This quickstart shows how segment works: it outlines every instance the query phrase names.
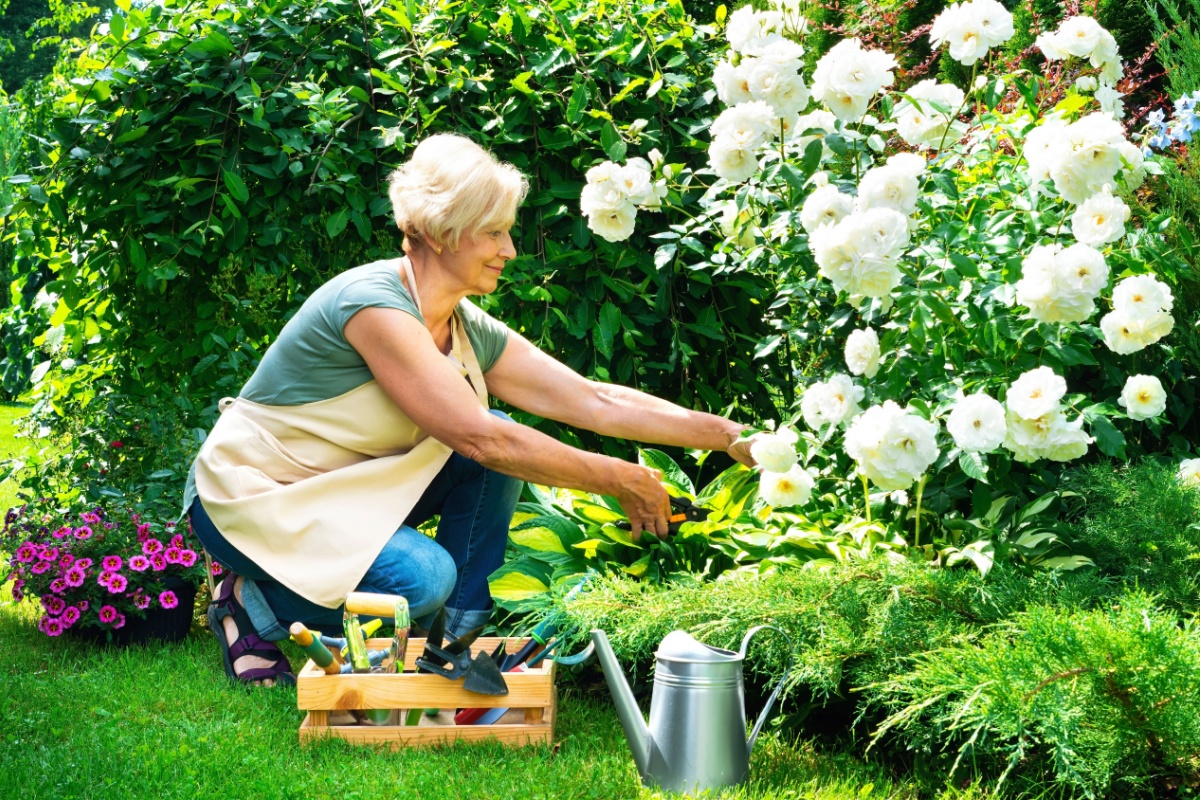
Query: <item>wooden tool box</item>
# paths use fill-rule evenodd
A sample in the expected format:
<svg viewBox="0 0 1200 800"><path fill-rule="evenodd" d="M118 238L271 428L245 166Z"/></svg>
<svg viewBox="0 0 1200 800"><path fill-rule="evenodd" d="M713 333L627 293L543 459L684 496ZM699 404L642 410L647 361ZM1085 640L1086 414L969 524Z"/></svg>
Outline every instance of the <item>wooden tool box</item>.
<svg viewBox="0 0 1200 800"><path fill-rule="evenodd" d="M547 658L528 671L504 673L509 693L498 697L465 691L460 681L452 681L438 675L416 672L415 660L423 654L425 639L409 639L404 673L327 675L310 660L297 675L298 708L309 712L298 729L301 744L323 737L336 737L358 744L388 745L393 749L459 741L495 739L508 744L521 745L552 742L556 715L555 663ZM422 714L422 724L414 726L403 725L409 709L444 709L452 713L459 708L512 708L497 724L480 725L429 724ZM398 725L330 725L331 713L353 709L398 709ZM473 653L494 651L502 638L480 638L470 647ZM530 640L517 638L505 640L507 652L514 653ZM370 639L368 646L374 649L389 647L391 639Z"/></svg>

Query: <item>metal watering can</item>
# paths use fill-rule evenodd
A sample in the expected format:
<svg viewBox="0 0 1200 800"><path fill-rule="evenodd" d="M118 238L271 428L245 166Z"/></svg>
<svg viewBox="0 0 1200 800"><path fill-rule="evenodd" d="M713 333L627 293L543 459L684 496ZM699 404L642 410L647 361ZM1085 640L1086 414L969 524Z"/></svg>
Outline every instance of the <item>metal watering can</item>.
<svg viewBox="0 0 1200 800"><path fill-rule="evenodd" d="M604 631L594 629L591 635L643 784L675 792L696 792L741 784L748 778L750 753L767 716L782 687L783 677L776 685L747 740L742 663L752 636L765 629L776 631L791 643L784 632L773 626L757 626L745 635L739 653L705 645L680 629L669 634L658 646L648 727Z"/></svg>

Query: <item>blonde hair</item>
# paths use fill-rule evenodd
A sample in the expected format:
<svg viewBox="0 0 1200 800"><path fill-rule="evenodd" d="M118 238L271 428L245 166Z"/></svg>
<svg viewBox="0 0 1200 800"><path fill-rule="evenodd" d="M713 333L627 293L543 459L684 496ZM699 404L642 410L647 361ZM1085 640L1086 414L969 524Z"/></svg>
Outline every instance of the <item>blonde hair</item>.
<svg viewBox="0 0 1200 800"><path fill-rule="evenodd" d="M492 226L508 228L513 224L517 209L528 192L528 181L513 165L499 161L490 153L468 138L454 134L437 134L420 142L406 163L393 172L389 179L389 192L396 224L409 240L445 245L455 252L464 233L473 233Z"/></svg>

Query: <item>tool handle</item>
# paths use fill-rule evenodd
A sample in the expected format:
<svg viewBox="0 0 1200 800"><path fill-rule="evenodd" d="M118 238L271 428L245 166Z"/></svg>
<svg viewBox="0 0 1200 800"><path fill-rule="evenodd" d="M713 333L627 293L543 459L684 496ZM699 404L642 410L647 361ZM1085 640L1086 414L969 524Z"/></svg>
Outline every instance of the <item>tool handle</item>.
<svg viewBox="0 0 1200 800"><path fill-rule="evenodd" d="M337 674L341 671L329 649L317 639L314 638L312 634L302 622L296 622L290 627L291 639L304 650L318 667L322 668L326 674Z"/></svg>
<svg viewBox="0 0 1200 800"><path fill-rule="evenodd" d="M345 610L352 613L392 619L396 608L397 602L403 598L397 595L390 595L361 592L350 592L347 597L345 603Z"/></svg>

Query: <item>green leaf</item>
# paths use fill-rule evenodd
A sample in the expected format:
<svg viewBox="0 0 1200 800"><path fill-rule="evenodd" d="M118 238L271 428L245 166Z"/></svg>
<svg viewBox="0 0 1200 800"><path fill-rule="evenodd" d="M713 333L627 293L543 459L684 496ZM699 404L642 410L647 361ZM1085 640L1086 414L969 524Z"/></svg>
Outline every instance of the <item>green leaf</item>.
<svg viewBox="0 0 1200 800"><path fill-rule="evenodd" d="M149 126L139 126L128 131L117 137L114 141L115 145L135 141L145 136L149 129Z"/></svg>
<svg viewBox="0 0 1200 800"><path fill-rule="evenodd" d="M964 451L960 455L958 462L963 471L970 477L980 481L987 482L988 465L980 453Z"/></svg>
<svg viewBox="0 0 1200 800"><path fill-rule="evenodd" d="M639 463L647 467L661 471L663 475L663 482L675 489L677 493L685 494L691 498L695 493L691 480L683 471L667 454L655 449L638 449Z"/></svg>
<svg viewBox="0 0 1200 800"><path fill-rule="evenodd" d="M581 81L576 83L569 101L567 111L567 119L572 124L576 124L582 119L584 111L590 99L589 93L586 84Z"/></svg>
<svg viewBox="0 0 1200 800"><path fill-rule="evenodd" d="M622 161L625 157L627 150L627 145L621 137L614 124L610 122L601 128L601 144L603 149L610 159L616 162Z"/></svg>
<svg viewBox="0 0 1200 800"><path fill-rule="evenodd" d="M489 587L491 594L495 599L508 602L524 600L543 594L549 590L549 586L538 578L513 569L497 578L489 580Z"/></svg>
<svg viewBox="0 0 1200 800"><path fill-rule="evenodd" d="M515 529L510 532L509 536L513 543L522 547L539 552L567 553L562 541L556 533L547 527L537 526L535 527Z"/></svg>
<svg viewBox="0 0 1200 800"><path fill-rule="evenodd" d="M349 209L343 208L328 218L326 222L326 231L331 238L335 238L341 234L347 226L350 216Z"/></svg>
<svg viewBox="0 0 1200 800"><path fill-rule="evenodd" d="M1125 458L1125 449L1126 441L1124 436L1112 423L1107 417L1097 416L1091 420L1091 433L1095 437L1097 446L1104 454L1114 457Z"/></svg>
<svg viewBox="0 0 1200 800"><path fill-rule="evenodd" d="M611 358L613 353L613 344L615 335L619 329L621 314L619 309L612 302L605 302L600 311L596 336L595 340L597 348L605 357Z"/></svg>
<svg viewBox="0 0 1200 800"><path fill-rule="evenodd" d="M236 174L228 170L222 170L225 185L231 195L238 201L244 203L249 199L249 192L247 187L243 180Z"/></svg>
<svg viewBox="0 0 1200 800"><path fill-rule="evenodd" d="M529 86L528 82L535 74L531 71L526 71L519 74L512 79L511 85L519 91L527 95L534 94L534 90Z"/></svg>

